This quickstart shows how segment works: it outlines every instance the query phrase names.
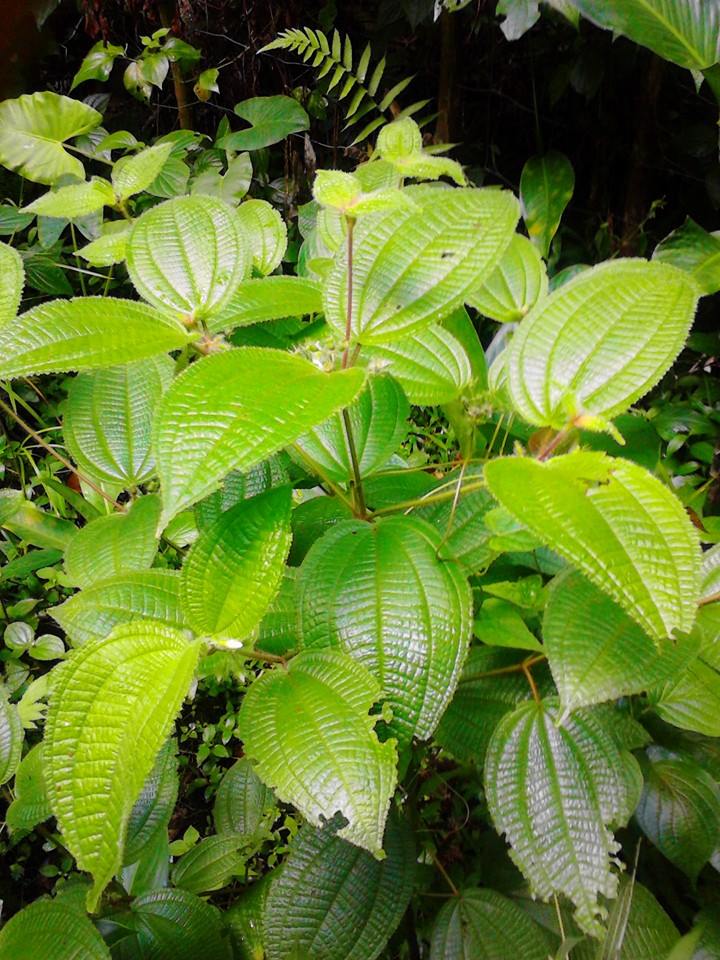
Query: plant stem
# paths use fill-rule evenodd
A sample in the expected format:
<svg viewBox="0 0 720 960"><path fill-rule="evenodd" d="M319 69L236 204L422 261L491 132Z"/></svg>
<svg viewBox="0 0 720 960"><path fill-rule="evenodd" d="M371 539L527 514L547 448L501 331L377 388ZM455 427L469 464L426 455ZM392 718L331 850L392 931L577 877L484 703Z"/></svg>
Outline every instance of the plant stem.
<svg viewBox="0 0 720 960"><path fill-rule="evenodd" d="M720 601L720 591L717 591L709 595L700 599L698 605L700 607L716 602Z"/></svg>
<svg viewBox="0 0 720 960"><path fill-rule="evenodd" d="M510 674L520 672L524 673L536 664L546 659L546 655L539 654L535 656L527 658L523 661L509 666L479 673L468 678L468 683L477 679ZM464 682L461 679L460 683Z"/></svg>
<svg viewBox="0 0 720 960"><path fill-rule="evenodd" d="M367 511L361 477L359 462L352 429L352 426L347 408L342 410L342 417L349 449L354 478L353 483L353 491L355 496L357 511L361 519L366 519L367 515Z"/></svg>
<svg viewBox="0 0 720 960"><path fill-rule="evenodd" d="M452 481L452 489L442 492L428 495L410 500L401 502L388 507L380 508L373 513L378 516L400 512L406 512L417 507L440 502L454 498L456 494L455 481ZM485 487L485 482L468 483L463 489L461 493L470 493Z"/></svg>
<svg viewBox="0 0 720 960"><path fill-rule="evenodd" d="M431 854L433 862L436 867L448 885L455 897L460 896L459 891L439 859L435 854Z"/></svg>
<svg viewBox="0 0 720 960"><path fill-rule="evenodd" d="M566 428L557 432L553 438L546 444L542 447L537 456L537 460L541 462L547 460L550 455L555 451L568 436L569 432Z"/></svg>

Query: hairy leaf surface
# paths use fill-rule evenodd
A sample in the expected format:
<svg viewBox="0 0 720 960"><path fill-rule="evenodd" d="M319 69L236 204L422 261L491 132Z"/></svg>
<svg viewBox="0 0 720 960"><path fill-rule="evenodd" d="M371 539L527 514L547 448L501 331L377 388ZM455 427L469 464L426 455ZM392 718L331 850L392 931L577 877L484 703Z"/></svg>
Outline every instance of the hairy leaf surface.
<svg viewBox="0 0 720 960"><path fill-rule="evenodd" d="M208 330L215 332L272 320L317 313L322 310L322 294L320 286L313 281L301 277L273 275L268 277L244 280L236 287L235 291L223 308L208 319Z"/></svg>
<svg viewBox="0 0 720 960"><path fill-rule="evenodd" d="M244 201L237 209L237 216L240 223L240 231L251 253L253 269L262 276L272 273L280 264L287 246L287 228L279 211L265 200L251 199Z"/></svg>
<svg viewBox="0 0 720 960"><path fill-rule="evenodd" d="M130 813L124 847L124 864L132 864L137 861L159 831L166 831L178 796L177 746L174 740L168 740L160 750L154 764Z"/></svg>
<svg viewBox="0 0 720 960"><path fill-rule="evenodd" d="M88 918L75 908L58 899L52 900L43 898L35 901L9 919L0 932L0 955L7 960L94 960L110 960L110 952L101 935Z"/></svg>
<svg viewBox="0 0 720 960"><path fill-rule="evenodd" d="M19 253L12 247L4 243L0 243L0 274L4 280L0 286L0 327L11 322L17 314L22 295L25 278L23 263Z"/></svg>
<svg viewBox="0 0 720 960"><path fill-rule="evenodd" d="M17 706L9 701L5 686L0 683L0 785L6 783L14 776L20 762L24 737L23 728Z"/></svg>
<svg viewBox="0 0 720 960"><path fill-rule="evenodd" d="M272 793L258 776L253 765L248 759L243 757L235 762L224 774L218 787L213 808L213 820L218 834L232 834L240 837L244 844L250 843L257 839L272 821L277 812L275 801Z"/></svg>

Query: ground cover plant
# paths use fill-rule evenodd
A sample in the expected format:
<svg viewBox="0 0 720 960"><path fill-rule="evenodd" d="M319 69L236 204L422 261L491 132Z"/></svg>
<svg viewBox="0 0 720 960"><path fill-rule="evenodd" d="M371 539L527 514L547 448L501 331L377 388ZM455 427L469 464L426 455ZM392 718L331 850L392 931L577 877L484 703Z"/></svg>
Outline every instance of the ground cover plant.
<svg viewBox="0 0 720 960"><path fill-rule="evenodd" d="M556 149L526 158L516 190L472 182L449 145L427 137L426 99L405 98L409 75L382 88L387 63L339 33L298 26L266 46L306 58L323 89L245 99L211 136L182 128L144 141L105 120L98 99L41 91L0 102L0 163L23 188L0 212L0 409L2 413L0 775L4 799L1 960L190 960L561 959L706 960L720 954L720 541L714 475L720 399L708 368L715 340L692 324L720 287L720 240L690 219L640 257L611 253L569 263L558 233L576 182L572 162ZM714 83L718 48L714 13L667 2L603 4L552 3L576 24L580 14ZM307 202L298 206L270 171L287 146L333 98L350 132L341 168L309 170ZM146 100L170 70L204 102L218 90L218 73L165 27L145 38L124 85ZM69 86L106 81L125 48L93 46ZM503 30L513 40L538 21L539 4L502 2Z"/></svg>

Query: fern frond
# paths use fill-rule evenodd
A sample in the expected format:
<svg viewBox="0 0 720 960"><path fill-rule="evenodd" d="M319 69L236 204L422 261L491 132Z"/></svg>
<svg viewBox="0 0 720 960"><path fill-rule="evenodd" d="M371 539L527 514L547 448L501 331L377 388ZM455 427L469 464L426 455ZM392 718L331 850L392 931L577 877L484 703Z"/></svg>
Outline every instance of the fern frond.
<svg viewBox="0 0 720 960"><path fill-rule="evenodd" d="M350 37L346 35L343 39L338 31L334 30L331 39L322 31L306 27L286 29L273 41L262 48L260 52L283 49L293 52L316 70L317 80L327 79L326 94L334 90L337 101L342 101L352 95L345 112L345 129L349 128L371 113L378 113L362 130L352 143L356 143L366 137L389 118L388 111L398 95L404 91L412 80L413 76L406 77L393 86L382 99L378 100L378 92L386 67L386 57L379 60L373 67L368 80L372 57L370 45L366 45L356 64ZM415 104L407 110L420 109L428 101Z"/></svg>

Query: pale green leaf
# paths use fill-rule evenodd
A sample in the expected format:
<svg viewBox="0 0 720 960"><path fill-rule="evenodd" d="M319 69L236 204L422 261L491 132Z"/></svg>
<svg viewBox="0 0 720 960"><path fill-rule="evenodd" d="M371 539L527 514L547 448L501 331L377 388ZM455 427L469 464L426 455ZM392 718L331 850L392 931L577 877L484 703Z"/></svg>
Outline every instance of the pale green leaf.
<svg viewBox="0 0 720 960"><path fill-rule="evenodd" d="M543 624L543 640L555 682L564 706L568 709L639 693L681 673L698 653L698 638L693 633L680 636L676 641L663 642L659 648L637 623L604 593L574 570L560 575L551 588Z"/></svg>
<svg viewBox="0 0 720 960"><path fill-rule="evenodd" d="M74 855L79 868L92 873L94 882L86 903L93 912L107 883L122 865L123 847L129 816L190 685L199 652L199 643L191 643L179 631L158 623L148 621L119 625L108 638L90 641L77 650L55 671L44 741L44 768L51 806L63 835L64 842Z"/></svg>
<svg viewBox="0 0 720 960"><path fill-rule="evenodd" d="M167 827L177 799L178 787L176 744L173 740L168 740L158 753L155 762L131 811L128 822L123 854L123 864L133 864L138 860L157 834L163 832L167 842Z"/></svg>
<svg viewBox="0 0 720 960"><path fill-rule="evenodd" d="M146 189L156 180L172 151L173 143L165 142L143 150L134 155L122 158L114 164L112 175L112 183L118 199L121 203Z"/></svg>
<svg viewBox="0 0 720 960"><path fill-rule="evenodd" d="M365 389L347 410L361 477L370 474L383 467L407 436L410 407L403 391L391 376L371 377ZM298 439L297 445L319 469L320 475L345 483L353 477L353 466L343 414L337 413Z"/></svg>
<svg viewBox="0 0 720 960"><path fill-rule="evenodd" d="M0 327L10 323L16 316L22 296L25 279L23 261L19 253L12 247L4 243L0 243L0 276L2 276L2 283L0 287Z"/></svg>
<svg viewBox="0 0 720 960"><path fill-rule="evenodd" d="M226 834L226 835L207 837L178 859L170 873L173 885L197 894L212 892L226 886L233 876L241 870L245 860L237 853L243 843L243 838Z"/></svg>
<svg viewBox="0 0 720 960"><path fill-rule="evenodd" d="M125 574L108 581L97 583L78 593L57 607L52 608L51 614L65 631L72 642L76 646L107 637L116 625L136 620L151 620L161 622L177 628L184 627L184 622L180 602L180 573L169 570L150 570Z"/></svg>
<svg viewBox="0 0 720 960"><path fill-rule="evenodd" d="M224 479L219 489L196 505L194 512L199 530L203 531L223 513L244 500L250 499L277 487L291 485L291 479L286 464L290 463L288 455L281 451L245 472L232 470Z"/></svg>
<svg viewBox="0 0 720 960"><path fill-rule="evenodd" d="M293 840L288 857L279 876L272 884L265 903L264 924L267 960L291 960L298 956L311 957L315 960L376 960L400 922L411 897L416 870L416 854L414 838L407 825L396 815L388 819L384 845L386 857L381 861L334 835L332 823L320 830L305 826Z"/></svg>
<svg viewBox="0 0 720 960"><path fill-rule="evenodd" d="M359 221L355 231L351 309L351 338L366 345L398 339L446 316L462 304L470 290L476 288L494 269L511 240L518 216L517 200L508 192L488 189L417 187L407 190L419 206L414 209L398 209L368 216ZM347 244L339 249L325 288L324 302L327 321L344 337L347 323Z"/></svg>
<svg viewBox="0 0 720 960"><path fill-rule="evenodd" d="M504 15L504 19L500 25L502 32L507 40L512 41L520 39L540 18L539 0L499 0L496 9L496 15Z"/></svg>
<svg viewBox="0 0 720 960"><path fill-rule="evenodd" d="M106 580L125 573L150 569L158 547L155 533L160 513L160 503L158 495L148 495L140 498L133 502L127 513L117 513L95 519L79 531L69 545L65 555L65 571L73 585L85 588L99 581Z"/></svg>
<svg viewBox="0 0 720 960"><path fill-rule="evenodd" d="M63 145L65 141L94 129L101 123L101 114L87 104L47 91L26 95L0 103L0 163L27 179L44 184L52 184L65 174L84 180L84 169L80 160L66 151Z"/></svg>
<svg viewBox="0 0 720 960"><path fill-rule="evenodd" d="M670 754L657 748L651 748L642 763L644 786L640 803L635 813L636 820L649 840L693 881L720 843L720 788L707 771L690 757Z"/></svg>
<svg viewBox="0 0 720 960"><path fill-rule="evenodd" d="M461 187L467 182L461 166L458 162L445 157L434 156L423 150L421 131L417 123L410 116L406 116L386 125L379 131L376 147L376 154L394 167L402 177L434 180L446 175ZM395 89L385 97L380 107L384 110L409 82L410 77L405 81L401 81L401 89Z"/></svg>
<svg viewBox="0 0 720 960"><path fill-rule="evenodd" d="M258 840L277 814L277 808L272 793L258 776L252 763L245 757L234 763L224 774L218 787L213 808L213 820L218 834L232 834L238 836L245 845Z"/></svg>
<svg viewBox="0 0 720 960"><path fill-rule="evenodd" d="M8 807L5 816L6 823L11 832L20 831L30 831L52 815L43 768L43 746L40 742L30 750L22 760L17 770L14 783L14 791L15 797Z"/></svg>
<svg viewBox="0 0 720 960"><path fill-rule="evenodd" d="M700 0L612 0L572 0L573 5L586 17L601 27L627 36L637 43L650 48L661 57L690 69L703 70L720 61L720 8L714 3Z"/></svg>
<svg viewBox="0 0 720 960"><path fill-rule="evenodd" d="M240 348L199 360L177 378L158 406L155 422L155 451L163 498L165 523L181 510L211 493L232 469L247 470L295 440L306 431L352 401L364 384L364 373L357 368L330 374L324 374L303 358L274 350L257 348Z"/></svg>
<svg viewBox="0 0 720 960"><path fill-rule="evenodd" d="M171 381L174 366L169 357L160 356L119 367L113 367L77 376L70 385L63 421L63 436L69 453L82 472L92 478L113 487L132 488L147 481L154 474L154 459L151 448L151 430L156 407Z"/></svg>
<svg viewBox="0 0 720 960"><path fill-rule="evenodd" d="M138 302L107 297L83 297L69 300L57 299L34 307L0 329L0 378L9 379L43 373L96 369L148 358L184 347L193 337L181 324Z"/></svg>
<svg viewBox="0 0 720 960"><path fill-rule="evenodd" d="M558 228L564 211L573 195L575 183L575 177L572 165L565 155L555 150L547 154L530 158L523 167L520 183L520 195L522 207L522 214L531 240L538 249L543 258L547 258L552 240Z"/></svg>
<svg viewBox="0 0 720 960"><path fill-rule="evenodd" d="M104 267L125 261L127 240L131 226L127 221L107 221L104 226L104 232L97 238L78 250L78 255L81 256L93 266Z"/></svg>
<svg viewBox="0 0 720 960"><path fill-rule="evenodd" d="M116 58L124 54L124 47L107 43L103 40L99 40L87 53L73 79L70 90L74 90L78 85L88 80L97 80L103 82L109 78Z"/></svg>
<svg viewBox="0 0 720 960"><path fill-rule="evenodd" d="M110 960L110 952L101 935L88 918L80 911L60 901L42 898L32 903L9 919L0 932L0 956L7 960L86 960Z"/></svg>
<svg viewBox="0 0 720 960"><path fill-rule="evenodd" d="M269 277L245 280L236 287L235 291L223 308L208 319L208 330L214 332L276 319L318 313L322 311L322 291L318 284L306 278L274 275Z"/></svg>
<svg viewBox="0 0 720 960"><path fill-rule="evenodd" d="M181 590L182 604L189 624L197 633L210 636L221 635L243 638L258 624L279 587L291 540L290 520L291 504L291 488L282 487L241 502L223 513L203 531L191 549L183 565Z"/></svg>
<svg viewBox="0 0 720 960"><path fill-rule="evenodd" d="M366 362L371 373L388 373L399 382L411 403L424 405L445 403L457 397L469 384L472 378L471 366L466 352L455 336L439 324L432 323L417 332L385 344L379 344L368 347L361 353L361 361Z"/></svg>
<svg viewBox="0 0 720 960"><path fill-rule="evenodd" d="M96 177L86 182L64 186L46 193L24 208L23 212L33 213L39 216L62 218L70 220L84 217L115 203L115 195L109 181Z"/></svg>
<svg viewBox="0 0 720 960"><path fill-rule="evenodd" d="M46 548L65 550L78 531L72 522L41 509L32 502L26 499L20 490L0 489L0 527L8 530L29 543Z"/></svg>
<svg viewBox="0 0 720 960"><path fill-rule="evenodd" d="M690 663L680 675L650 692L650 703L654 711L664 720L677 727L714 737L720 737L720 671L709 664L702 655Z"/></svg>
<svg viewBox="0 0 720 960"><path fill-rule="evenodd" d="M338 834L375 854L380 854L389 804L396 785L396 751L394 741L380 743L373 728L378 718L367 713L382 694L377 681L359 664L337 650L308 651L292 659L286 667L267 671L249 687L240 710L239 727L247 756L256 763L259 774L282 801L291 803L315 826L341 812L348 824Z"/></svg>
<svg viewBox="0 0 720 960"><path fill-rule="evenodd" d="M5 686L0 683L0 785L10 780L15 774L21 758L24 736L22 722L16 705L9 702L8 696Z"/></svg>
<svg viewBox="0 0 720 960"><path fill-rule="evenodd" d="M497 830L505 835L511 846L510 855L529 881L533 894L545 900L558 893L567 897L575 904L575 919L584 931L595 936L601 936L603 911L598 901L600 895L612 898L616 894L617 878L611 868L611 857L619 850L604 822L593 776L588 763L587 752L593 749L592 744L579 743L569 730L557 725L553 714L544 704L533 702L521 705L500 721L493 734L485 760L485 789L490 812Z"/></svg>
<svg viewBox="0 0 720 960"><path fill-rule="evenodd" d="M562 428L577 415L580 427L583 414L615 417L646 393L667 371L683 347L694 317L699 291L689 276L668 265L636 259L610 261L585 271L538 304L520 326L508 350L509 389L514 407L530 423Z"/></svg>
<svg viewBox="0 0 720 960"><path fill-rule="evenodd" d="M656 248L653 254L653 260L669 263L689 273L694 279L706 296L720 290L720 237L707 232L692 219L688 217L684 224L666 237Z"/></svg>
<svg viewBox="0 0 720 960"><path fill-rule="evenodd" d="M493 890L470 888L461 891L460 896L449 898L436 917L430 940L430 960L509 960L513 958L525 960L548 960L548 939L526 912L511 900Z"/></svg>
<svg viewBox="0 0 720 960"><path fill-rule="evenodd" d="M432 734L455 690L467 651L471 630L471 591L459 565L438 556L442 536L424 521L407 517L380 518L372 525L356 520L340 522L312 546L301 568L298 580L298 626L302 648L337 647L365 666L375 677L392 712L389 730L404 743L414 736L425 740Z"/></svg>
<svg viewBox="0 0 720 960"><path fill-rule="evenodd" d="M489 490L507 510L549 546L581 570L592 583L610 596L656 641L690 631L695 620L699 595L699 550L697 533L679 500L661 482L639 466L598 453L576 453L554 458L546 463L520 457L502 458L489 462L484 469Z"/></svg>
<svg viewBox="0 0 720 960"><path fill-rule="evenodd" d="M287 228L279 211L266 201L258 199L249 199L240 204L237 210L241 234L252 255L252 266L255 271L264 276L276 269L281 262L287 246Z"/></svg>
<svg viewBox="0 0 720 960"><path fill-rule="evenodd" d="M495 269L482 286L472 291L465 301L485 316L500 322L518 322L540 301L547 295L548 283L546 267L536 248L524 236L516 235Z"/></svg>
<svg viewBox="0 0 720 960"><path fill-rule="evenodd" d="M238 151L242 150L253 151L266 147L285 139L289 135L306 130L309 126L309 117L299 102L291 97L278 95L248 99L235 105L234 112L251 125L248 129L227 134L217 145L226 150Z"/></svg>
<svg viewBox="0 0 720 960"><path fill-rule="evenodd" d="M138 293L153 306L181 317L204 318L221 309L239 284L250 272L251 254L241 235L240 224L232 207L216 197L193 195L169 200L146 211L134 224L128 238L126 259L129 275Z"/></svg>

